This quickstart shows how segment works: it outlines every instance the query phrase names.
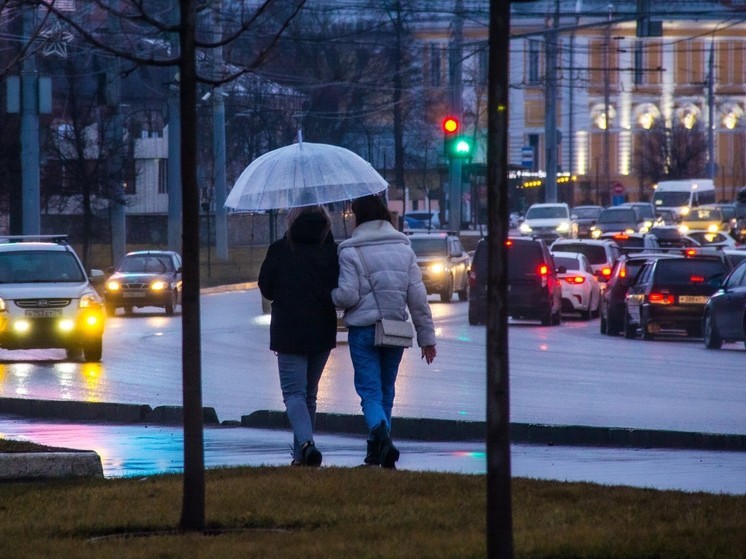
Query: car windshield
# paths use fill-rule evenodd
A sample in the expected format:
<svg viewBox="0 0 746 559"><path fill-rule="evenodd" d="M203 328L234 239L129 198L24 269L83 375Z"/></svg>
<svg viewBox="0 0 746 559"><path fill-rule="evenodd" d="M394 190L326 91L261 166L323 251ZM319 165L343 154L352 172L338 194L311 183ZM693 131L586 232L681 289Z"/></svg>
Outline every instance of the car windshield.
<svg viewBox="0 0 746 559"><path fill-rule="evenodd" d="M690 213L686 220L688 222L719 222L723 221L723 216L722 211L718 208L697 208L690 212Z"/></svg>
<svg viewBox="0 0 746 559"><path fill-rule="evenodd" d="M538 268L545 263L540 245L535 242L516 242L508 247L508 270L509 278L516 279L522 278L529 276L536 275Z"/></svg>
<svg viewBox="0 0 746 559"><path fill-rule="evenodd" d="M562 206L540 206L536 207L530 207L526 215L526 219L540 219L563 218L568 218L568 213L566 208Z"/></svg>
<svg viewBox="0 0 746 559"><path fill-rule="evenodd" d="M655 216L653 208L647 204L640 204L638 205L632 206L637 212L641 217L648 219L654 219Z"/></svg>
<svg viewBox="0 0 746 559"><path fill-rule="evenodd" d="M587 208L579 207L573 209L573 213L577 218L582 219L597 219L602 209L598 208Z"/></svg>
<svg viewBox="0 0 746 559"><path fill-rule="evenodd" d="M410 238L411 246L412 249L418 257L440 257L448 255L446 239L438 237L433 237L431 238Z"/></svg>
<svg viewBox="0 0 746 559"><path fill-rule="evenodd" d="M723 279L726 271L724 265L719 261L715 260L709 261L686 259L667 259L659 262L656 271L655 282L659 284L668 286L679 285L706 284L713 280L719 279Z"/></svg>
<svg viewBox="0 0 746 559"><path fill-rule="evenodd" d="M598 222L599 224L612 223L635 223L637 220L637 215L634 209L630 208L613 208L611 209L606 209L599 214Z"/></svg>
<svg viewBox="0 0 746 559"><path fill-rule="evenodd" d="M584 254L591 264L603 264L608 261L605 248L599 245L592 245L580 243L562 243L553 245L552 251L572 252L577 253Z"/></svg>
<svg viewBox="0 0 746 559"><path fill-rule="evenodd" d="M568 270L580 270L580 266L578 258L563 257L559 256L554 256L555 265L559 268L560 266L564 266Z"/></svg>
<svg viewBox="0 0 746 559"><path fill-rule="evenodd" d="M173 266L171 260L167 256L147 255L135 255L131 256L126 256L122 261L118 269L119 272L128 273L164 273L173 272Z"/></svg>
<svg viewBox="0 0 746 559"><path fill-rule="evenodd" d="M58 282L75 282L79 283L85 281L86 277L76 258L72 253L64 251L40 251L19 251L0 253L0 283L35 283Z"/></svg>
<svg viewBox="0 0 746 559"><path fill-rule="evenodd" d="M656 191L653 196L653 202L656 207L660 206L667 207L685 206L689 204L690 198L690 192L674 191Z"/></svg>

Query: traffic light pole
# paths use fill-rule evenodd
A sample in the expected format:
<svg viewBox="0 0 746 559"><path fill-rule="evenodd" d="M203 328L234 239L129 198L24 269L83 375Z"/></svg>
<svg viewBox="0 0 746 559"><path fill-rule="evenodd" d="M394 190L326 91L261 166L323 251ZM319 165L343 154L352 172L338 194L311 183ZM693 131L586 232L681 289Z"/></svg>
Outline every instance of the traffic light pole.
<svg viewBox="0 0 746 559"><path fill-rule="evenodd" d="M449 157L449 218L448 222L450 230L459 232L461 228L462 214L462 159L458 157Z"/></svg>

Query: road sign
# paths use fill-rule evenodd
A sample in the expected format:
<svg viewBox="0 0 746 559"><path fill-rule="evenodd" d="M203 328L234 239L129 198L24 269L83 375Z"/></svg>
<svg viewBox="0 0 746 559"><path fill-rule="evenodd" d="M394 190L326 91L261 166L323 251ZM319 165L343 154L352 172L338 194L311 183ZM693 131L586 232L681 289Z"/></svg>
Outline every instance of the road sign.
<svg viewBox="0 0 746 559"><path fill-rule="evenodd" d="M612 187L612 193L615 195L623 195L625 191L625 189L624 185L620 182L615 182Z"/></svg>
<svg viewBox="0 0 746 559"><path fill-rule="evenodd" d="M531 146L523 146L521 152L521 164L523 167L532 168L534 164L534 148Z"/></svg>

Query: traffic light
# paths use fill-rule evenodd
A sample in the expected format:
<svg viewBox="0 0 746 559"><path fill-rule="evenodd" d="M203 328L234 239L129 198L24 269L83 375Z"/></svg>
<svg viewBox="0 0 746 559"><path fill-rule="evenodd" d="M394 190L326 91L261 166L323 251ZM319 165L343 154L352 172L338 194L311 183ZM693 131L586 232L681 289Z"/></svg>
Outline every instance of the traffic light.
<svg viewBox="0 0 746 559"><path fill-rule="evenodd" d="M449 158L467 158L471 156L472 144L469 138L461 135L461 123L456 117L448 116L442 120L442 127L444 135L444 155Z"/></svg>

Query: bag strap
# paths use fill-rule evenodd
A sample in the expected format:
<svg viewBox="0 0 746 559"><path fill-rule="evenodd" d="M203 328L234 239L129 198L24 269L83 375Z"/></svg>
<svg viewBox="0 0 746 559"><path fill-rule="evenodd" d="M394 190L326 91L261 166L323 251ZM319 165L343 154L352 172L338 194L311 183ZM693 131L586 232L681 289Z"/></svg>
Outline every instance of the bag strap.
<svg viewBox="0 0 746 559"><path fill-rule="evenodd" d="M363 253L360 247L356 246L355 248L358 254L363 270L363 276L367 279L369 284L379 313L380 319L384 319L381 310L373 284L367 266Z"/></svg>

